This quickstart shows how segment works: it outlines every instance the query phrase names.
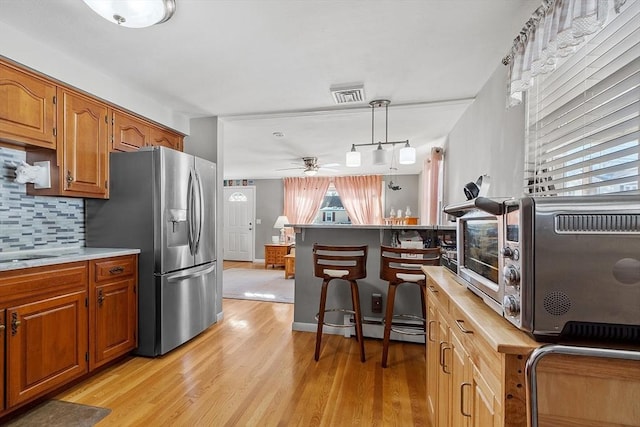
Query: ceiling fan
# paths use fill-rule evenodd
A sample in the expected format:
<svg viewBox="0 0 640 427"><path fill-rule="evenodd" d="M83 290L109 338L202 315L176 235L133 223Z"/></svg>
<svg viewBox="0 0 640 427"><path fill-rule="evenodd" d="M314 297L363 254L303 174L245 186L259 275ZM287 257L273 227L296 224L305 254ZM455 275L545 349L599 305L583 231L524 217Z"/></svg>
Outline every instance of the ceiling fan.
<svg viewBox="0 0 640 427"><path fill-rule="evenodd" d="M322 165L318 164L317 157L302 157L303 165L301 166L289 168L277 169L279 171L299 169L302 169L304 174L307 176L313 176L317 174L320 170L327 171L338 171L331 168L341 165L338 163L331 163Z"/></svg>

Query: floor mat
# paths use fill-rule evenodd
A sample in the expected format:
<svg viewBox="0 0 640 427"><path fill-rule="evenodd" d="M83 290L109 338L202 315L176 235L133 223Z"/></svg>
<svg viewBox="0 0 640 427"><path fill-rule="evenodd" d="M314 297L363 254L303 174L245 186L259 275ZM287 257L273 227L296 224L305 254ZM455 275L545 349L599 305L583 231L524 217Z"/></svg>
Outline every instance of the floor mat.
<svg viewBox="0 0 640 427"><path fill-rule="evenodd" d="M91 427L108 415L111 411L110 409L57 400L48 400L18 417L8 422L5 426L16 427L40 427L44 426L51 427Z"/></svg>
<svg viewBox="0 0 640 427"><path fill-rule="evenodd" d="M283 270L231 268L223 271L223 298L255 300L288 303L294 303L294 279L285 279Z"/></svg>

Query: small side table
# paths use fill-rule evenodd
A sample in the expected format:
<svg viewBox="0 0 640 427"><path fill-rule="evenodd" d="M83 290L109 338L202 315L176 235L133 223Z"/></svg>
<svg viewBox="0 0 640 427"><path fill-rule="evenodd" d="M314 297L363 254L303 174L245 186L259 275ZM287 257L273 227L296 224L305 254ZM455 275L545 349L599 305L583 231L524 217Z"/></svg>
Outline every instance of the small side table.
<svg viewBox="0 0 640 427"><path fill-rule="evenodd" d="M265 270L269 265L273 265L274 269L277 266L285 266L285 256L289 253L291 248L293 244L286 244L265 244Z"/></svg>
<svg viewBox="0 0 640 427"><path fill-rule="evenodd" d="M286 280L290 276L294 277L295 275L295 254L292 250L292 252L284 256L285 268L284 276Z"/></svg>

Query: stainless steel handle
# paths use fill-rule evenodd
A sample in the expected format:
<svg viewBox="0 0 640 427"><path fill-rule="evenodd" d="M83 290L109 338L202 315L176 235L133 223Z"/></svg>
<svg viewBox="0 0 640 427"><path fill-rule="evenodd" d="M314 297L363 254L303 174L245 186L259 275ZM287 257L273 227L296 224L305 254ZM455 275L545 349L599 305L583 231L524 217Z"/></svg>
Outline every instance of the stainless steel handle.
<svg viewBox="0 0 640 427"><path fill-rule="evenodd" d="M194 235L193 224L194 220L193 215L193 174L190 169L189 174L187 193L187 217L188 241L189 249L192 256L194 253Z"/></svg>
<svg viewBox="0 0 640 427"><path fill-rule="evenodd" d="M460 411L462 415L466 417L470 417L473 416L469 413L464 412L464 401L465 403L464 394L464 387L467 386L471 387L472 385L471 383L465 382L460 384Z"/></svg>
<svg viewBox="0 0 640 427"><path fill-rule="evenodd" d="M167 276L167 280L170 281L177 281L182 280L188 278L201 276L209 273L215 269L215 264L214 264L209 267L203 270L198 271L191 273L189 273L181 272L171 276Z"/></svg>
<svg viewBox="0 0 640 427"><path fill-rule="evenodd" d="M473 334L473 331L471 330L466 329L463 325L464 325L464 320L456 319L455 322L459 329L464 333L469 334Z"/></svg>
<svg viewBox="0 0 640 427"><path fill-rule="evenodd" d="M428 322L427 333L427 334L429 341L433 342L437 341L436 340L432 338L432 333L431 335L432 328L431 330L431 325L436 323L436 321L435 320L431 320Z"/></svg>
<svg viewBox="0 0 640 427"><path fill-rule="evenodd" d="M202 234L204 210L202 182L200 176L197 171L195 173L197 185L198 193L198 213L199 211L198 220L198 224L197 237L195 243L195 247L194 251L196 254L199 250Z"/></svg>

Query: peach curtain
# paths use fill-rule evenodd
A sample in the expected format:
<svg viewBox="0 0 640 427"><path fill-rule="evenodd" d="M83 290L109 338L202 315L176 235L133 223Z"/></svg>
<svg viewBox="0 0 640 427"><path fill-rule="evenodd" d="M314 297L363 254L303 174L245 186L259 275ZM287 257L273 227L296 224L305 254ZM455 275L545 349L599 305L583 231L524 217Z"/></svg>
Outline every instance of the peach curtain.
<svg viewBox="0 0 640 427"><path fill-rule="evenodd" d="M284 178L284 213L292 224L308 224L312 223L318 211L330 185L330 178L326 177L308 177L304 178Z"/></svg>
<svg viewBox="0 0 640 427"><path fill-rule="evenodd" d="M382 175L370 175L368 176L346 176L334 178L334 185L339 195L340 199L348 214L351 220L352 224L383 224L382 207Z"/></svg>
<svg viewBox="0 0 640 427"><path fill-rule="evenodd" d="M442 166L443 150L439 147L432 148L429 156L425 162L425 171L424 176L426 177L425 188L425 205L426 205L424 222L422 221L423 224L434 225L438 223L439 183L440 172Z"/></svg>

